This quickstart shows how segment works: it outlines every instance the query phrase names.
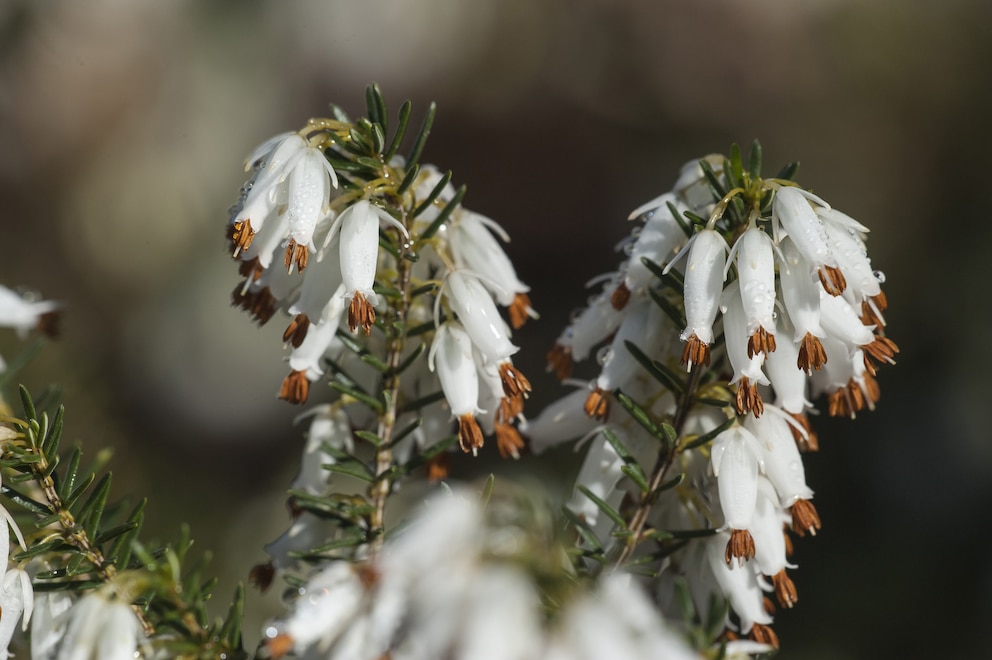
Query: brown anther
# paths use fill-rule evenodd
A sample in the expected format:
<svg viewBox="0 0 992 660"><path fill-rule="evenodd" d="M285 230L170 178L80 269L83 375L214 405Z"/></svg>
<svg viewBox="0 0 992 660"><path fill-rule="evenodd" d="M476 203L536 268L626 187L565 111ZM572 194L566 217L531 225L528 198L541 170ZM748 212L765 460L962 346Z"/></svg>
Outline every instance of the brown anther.
<svg viewBox="0 0 992 660"><path fill-rule="evenodd" d="M427 465L427 478L430 484L436 483L447 478L450 470L450 456L448 452L443 452L428 460Z"/></svg>
<svg viewBox="0 0 992 660"><path fill-rule="evenodd" d="M271 560L265 563L256 565L249 570L248 581L250 585L258 588L260 592L265 593L271 585L275 575L275 568Z"/></svg>
<svg viewBox="0 0 992 660"><path fill-rule="evenodd" d="M294 264L298 272L302 273L308 264L309 255L309 251L306 245L300 245L293 239L289 239L284 257L284 265L291 274Z"/></svg>
<svg viewBox="0 0 992 660"><path fill-rule="evenodd" d="M230 226L228 236L232 243L234 249L233 254L234 258L238 257L241 251L248 249L252 243L256 232L251 226L250 219L234 223Z"/></svg>
<svg viewBox="0 0 992 660"><path fill-rule="evenodd" d="M61 317L59 310L53 310L40 314L35 325L35 329L41 334L49 338L54 339L59 336L59 324Z"/></svg>
<svg viewBox="0 0 992 660"><path fill-rule="evenodd" d="M887 300L886 296L884 292L880 290L878 294L870 298L874 303L877 309L884 312L888 307Z"/></svg>
<svg viewBox="0 0 992 660"><path fill-rule="evenodd" d="M821 522L817 512L814 506L809 500L799 499L790 507L790 511L792 518L792 530L801 537L805 536L807 532L814 537L817 530L821 529Z"/></svg>
<svg viewBox="0 0 992 660"><path fill-rule="evenodd" d="M797 363L797 367L808 374L814 370L820 370L827 362L827 357L823 346L819 338L807 332L800 343L798 358Z"/></svg>
<svg viewBox="0 0 992 660"><path fill-rule="evenodd" d="M500 399L497 421L508 423L523 412L524 406L522 397L504 397Z"/></svg>
<svg viewBox="0 0 992 660"><path fill-rule="evenodd" d="M687 371L691 369L693 365L700 365L709 366L710 362L710 350L709 345L703 342L693 333L686 341L681 360L681 363L687 365Z"/></svg>
<svg viewBox="0 0 992 660"><path fill-rule="evenodd" d="M753 413L755 417L760 417L764 410L763 401L758 391L757 384L752 382L748 377L743 377L738 381L735 401L738 414L743 415L749 411Z"/></svg>
<svg viewBox="0 0 992 660"><path fill-rule="evenodd" d="M520 450L524 448L525 442L517 429L510 424L497 422L495 424L495 434L497 445L500 455L504 458L520 459Z"/></svg>
<svg viewBox="0 0 992 660"><path fill-rule="evenodd" d="M776 343L774 334L770 334L765 328L759 326L759 329L749 337L747 347L748 357L753 358L755 354L764 353L766 357L771 352L775 351L776 347Z"/></svg>
<svg viewBox="0 0 992 660"><path fill-rule="evenodd" d="M246 261L240 261L238 271L241 276L249 279L253 282L258 280L261 276L264 270L260 263L260 259L257 257Z"/></svg>
<svg viewBox="0 0 992 660"><path fill-rule="evenodd" d="M754 557L755 553L755 545L753 537L748 530L733 529L731 532L731 537L726 546L725 553L725 560L728 565L736 558L741 566L748 560Z"/></svg>
<svg viewBox="0 0 992 660"><path fill-rule="evenodd" d="M292 651L294 645L294 641L290 635L286 633L281 633L275 637L268 639L265 643L266 649L269 655L272 660L279 660Z"/></svg>
<svg viewBox="0 0 992 660"><path fill-rule="evenodd" d="M777 610L775 603L767 596L762 596L762 606L765 612L766 612L770 615L774 615Z"/></svg>
<svg viewBox="0 0 992 660"><path fill-rule="evenodd" d="M841 270L835 267L823 265L818 271L820 281L824 288L830 295L837 296L842 294L847 286L846 280Z"/></svg>
<svg viewBox="0 0 992 660"><path fill-rule="evenodd" d="M527 397L532 390L531 385L526 377L507 360L499 364L498 371L502 384L504 393L507 397L514 398Z"/></svg>
<svg viewBox="0 0 992 660"><path fill-rule="evenodd" d="M862 301L861 306L862 313L860 319L864 325L874 325L884 329L886 324L879 310L875 304L866 299Z"/></svg>
<svg viewBox="0 0 992 660"><path fill-rule="evenodd" d="M861 388L862 388L865 394L869 409L874 409L874 404L878 402L880 398L880 388L876 379L869 374L865 374L862 378Z"/></svg>
<svg viewBox="0 0 992 660"><path fill-rule="evenodd" d="M584 404L584 410L589 417L599 420L605 420L609 413L609 394L597 386L589 394Z"/></svg>
<svg viewBox="0 0 992 660"><path fill-rule="evenodd" d="M529 297L524 293L516 293L513 300L508 309L508 313L511 325L513 329L518 329L523 326L530 315L534 314Z"/></svg>
<svg viewBox="0 0 992 660"><path fill-rule="evenodd" d="M881 363L895 364L894 356L900 352L898 346L889 338L882 336L876 335L873 342L861 347L864 353L864 362L867 370L872 376L876 375L876 364L872 360Z"/></svg>
<svg viewBox="0 0 992 660"><path fill-rule="evenodd" d="M293 404L302 404L306 402L309 392L310 382L306 377L305 371L298 371L294 370L284 378L280 389L279 398L287 401Z"/></svg>
<svg viewBox="0 0 992 660"><path fill-rule="evenodd" d="M278 302L267 287L254 291L249 290L248 281L239 284L232 293L232 304L248 312L255 321L262 325L269 321L276 311Z"/></svg>
<svg viewBox="0 0 992 660"><path fill-rule="evenodd" d="M796 588L793 582L786 573L784 568L772 577L773 584L777 600L782 607L791 608L798 602L798 596Z"/></svg>
<svg viewBox="0 0 992 660"><path fill-rule="evenodd" d="M754 641L769 645L777 649L779 648L779 640L773 629L769 626L762 624L754 623L748 636Z"/></svg>
<svg viewBox="0 0 992 660"><path fill-rule="evenodd" d="M855 416L855 412L851 407L846 387L841 387L827 394L828 406L828 414L831 416L847 416L853 419Z"/></svg>
<svg viewBox="0 0 992 660"><path fill-rule="evenodd" d="M376 587L380 581L381 577L380 571L371 562L360 562L353 565L357 577L365 590L369 591Z"/></svg>
<svg viewBox="0 0 992 660"><path fill-rule="evenodd" d="M356 291L349 306L348 315L348 324L352 333L356 332L357 327L361 326L366 336L370 335L376 316L374 307L368 301L362 293Z"/></svg>
<svg viewBox="0 0 992 660"><path fill-rule="evenodd" d="M308 315L304 313L299 313L291 322L283 333L283 341L289 343L295 348L299 348L306 336L310 325L310 321Z"/></svg>
<svg viewBox="0 0 992 660"><path fill-rule="evenodd" d="M546 355L546 359L548 366L548 370L552 372L560 381L570 377L573 364L571 347L557 342Z"/></svg>
<svg viewBox="0 0 992 660"><path fill-rule="evenodd" d="M484 438L481 430L473 414L467 413L458 417L459 427L459 443L463 452L472 452L474 455L484 445Z"/></svg>
<svg viewBox="0 0 992 660"><path fill-rule="evenodd" d="M611 305L616 310L622 310L628 303L631 296L631 292L625 282L621 282L611 295Z"/></svg>
<svg viewBox="0 0 992 660"><path fill-rule="evenodd" d="M793 425L789 425L798 448L802 452L815 452L819 450L818 441L818 437L811 425L807 415L804 412L790 415L794 421L802 427L802 432Z"/></svg>
<svg viewBox="0 0 992 660"><path fill-rule="evenodd" d="M787 533L788 525L783 525L783 535L785 546L785 553L787 558L791 557L794 552L794 545L791 536Z"/></svg>

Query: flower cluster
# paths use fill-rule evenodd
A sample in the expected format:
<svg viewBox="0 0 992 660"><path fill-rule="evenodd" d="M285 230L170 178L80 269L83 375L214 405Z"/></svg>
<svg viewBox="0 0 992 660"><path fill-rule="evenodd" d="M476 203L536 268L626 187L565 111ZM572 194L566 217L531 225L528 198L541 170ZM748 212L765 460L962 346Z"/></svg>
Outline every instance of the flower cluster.
<svg viewBox="0 0 992 660"><path fill-rule="evenodd" d="M604 539L621 519L625 521L624 540L612 558L628 559L644 538L671 539L670 529L708 538L672 551L658 585L680 574L688 578L698 610L706 610L714 593L730 601L740 631L758 641L777 645L762 592L773 589L781 606L792 608L798 597L787 572L791 542L782 534L785 525L801 536L815 533L821 526L806 480L800 451L816 451L819 443L807 417L817 397L825 394L830 415L853 415L878 401L877 368L892 362L899 348L885 335L883 275L872 269L865 246L867 228L789 180L795 169L766 180L759 175L760 152L756 146L746 170L736 148L730 158L711 156L686 164L672 190L633 211L629 219L643 221L620 247L627 257L616 272L602 277L603 288L571 322L548 355L549 368L563 379L598 347L599 373L580 389L551 406L524 428L536 451L583 434L592 440L569 507L579 523Z"/></svg>
<svg viewBox="0 0 992 660"><path fill-rule="evenodd" d="M358 563L333 561L308 578L289 614L267 627L265 644L272 657L279 658L291 652L301 657L359 660L386 657L409 660L448 657L513 660L544 658L567 660L661 657L687 660L700 657L665 622L638 585L620 572L603 579L594 589L582 589L567 575L563 549L554 539L550 517L538 508L495 498L483 509L471 494L457 493L429 501L421 515L387 544L377 559ZM555 611L550 618L542 613L549 608Z"/></svg>
<svg viewBox="0 0 992 660"><path fill-rule="evenodd" d="M282 337L291 347L289 375L283 381L279 397L294 403L306 402L312 383L321 378L329 365L339 374L350 365L348 380L375 390L376 377L397 375L401 366L410 370L401 378L398 394L409 402L441 388L451 414L457 419L460 447L475 452L483 445L484 432L496 434L501 453L516 456L522 443L513 423L520 416L531 385L510 359L518 349L511 341L511 331L535 315L527 295L528 287L519 280L497 237L509 240L497 223L460 205L464 190L459 191L433 166L407 166L403 158L383 153L373 131L367 141L368 154L360 157L352 153L361 141L360 129L371 124L322 119L310 121L300 132L280 135L258 146L245 164L251 175L230 215L227 238L244 280L234 291L233 302L264 324L280 309L292 317ZM429 365L418 360L421 335L430 340ZM398 362L377 362L373 356L391 351ZM509 324L499 315L498 306L508 308Z"/></svg>

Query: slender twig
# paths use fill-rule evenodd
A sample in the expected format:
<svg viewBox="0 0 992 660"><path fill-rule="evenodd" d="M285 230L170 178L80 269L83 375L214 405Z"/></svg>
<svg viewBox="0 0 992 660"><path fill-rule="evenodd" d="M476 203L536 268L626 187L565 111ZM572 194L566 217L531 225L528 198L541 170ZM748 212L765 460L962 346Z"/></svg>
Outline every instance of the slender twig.
<svg viewBox="0 0 992 660"><path fill-rule="evenodd" d="M678 445L669 448L659 456L648 483L648 490L642 495L641 500L630 519L627 529L629 533L621 544L614 545L614 553L619 547L619 552L611 562L613 566L620 567L630 558L639 543L652 508L658 497L658 490L665 478L678 452ZM672 426L675 430L676 438L681 437L683 427L695 397L702 371L698 365L693 365L687 386L678 405Z"/></svg>

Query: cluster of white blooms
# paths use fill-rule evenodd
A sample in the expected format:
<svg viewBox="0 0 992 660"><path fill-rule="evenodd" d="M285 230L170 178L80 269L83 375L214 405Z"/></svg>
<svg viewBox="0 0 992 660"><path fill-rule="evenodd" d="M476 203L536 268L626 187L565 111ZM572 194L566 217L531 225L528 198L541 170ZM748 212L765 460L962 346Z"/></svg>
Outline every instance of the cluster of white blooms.
<svg viewBox="0 0 992 660"><path fill-rule="evenodd" d="M549 366L562 380L571 376L573 363L596 353L602 369L587 385L549 407L523 428L535 451L582 435L592 439L577 482L596 499L576 490L568 507L604 539L614 523L600 514L603 504L619 511L624 502L642 502L642 487L626 477L632 461L661 475L682 473L682 479L644 504L643 530L713 530L713 537L691 543L668 559L658 589L674 575L686 575L699 610L706 610L714 593L729 599L741 631L758 641L777 644L762 593L772 588L782 606L792 607L798 596L786 572L791 545L782 528L788 525L801 536L820 528L799 451L816 450L819 444L806 416L817 396L825 393L830 415L849 415L874 405L879 395L875 374L879 363L893 363L898 347L884 335L882 274L871 269L864 242L867 228L786 179L761 179L755 172L730 172L723 156L687 163L672 190L635 210L629 218L644 221L621 246L627 258L616 272L603 277L604 287L572 321L548 355ZM664 423L673 433L666 444L660 429ZM617 399L636 414L612 405Z"/></svg>
<svg viewBox="0 0 992 660"><path fill-rule="evenodd" d="M471 495L456 493L428 501L421 516L390 540L376 559L361 563L331 562L311 576L299 592L290 614L266 627L265 646L274 659L292 652L296 657L356 660L462 658L477 660L598 660L604 658L620 660L653 657L686 660L699 657L665 622L636 582L620 572L603 578L593 589L582 589L568 573L563 548L555 543L549 527L520 516L513 503L492 499L484 509ZM549 602L549 583L560 587L555 599Z"/></svg>
<svg viewBox="0 0 992 660"><path fill-rule="evenodd" d="M401 378L400 396L413 401L441 389L450 411L458 421L460 446L466 451L476 451L483 443L483 432L495 433L502 453L516 456L522 443L513 423L520 415L531 384L513 365L511 357L518 349L510 340L511 329L497 311L497 304L507 307L511 326L518 329L532 312L527 292L496 237L508 240L501 228L491 220L462 207L448 179L431 166L420 168L406 190L399 184L407 174L401 157L379 165L384 175L369 182L348 171L336 171L322 151L330 145L331 120L313 120L300 132L280 135L259 146L246 162L252 174L230 216L227 235L244 280L234 291L233 301L263 324L280 308L293 317L282 338L293 348L288 359L291 371L283 382L279 397L298 404L307 400L311 384L323 375L329 359L335 363L351 360L349 375L357 383L372 382L380 374L347 347L359 327L364 332L366 353L382 354L392 334L371 332L386 309L389 329L431 341L429 369L416 362ZM385 300L404 287L417 293L408 300ZM419 341L410 341L402 360L415 359Z"/></svg>
<svg viewBox="0 0 992 660"><path fill-rule="evenodd" d="M22 295L0 284L0 327L14 328L22 338L31 330L36 330L45 336L54 337L57 333L60 304L52 301L38 300L32 295ZM0 373L6 370L6 364L0 355Z"/></svg>

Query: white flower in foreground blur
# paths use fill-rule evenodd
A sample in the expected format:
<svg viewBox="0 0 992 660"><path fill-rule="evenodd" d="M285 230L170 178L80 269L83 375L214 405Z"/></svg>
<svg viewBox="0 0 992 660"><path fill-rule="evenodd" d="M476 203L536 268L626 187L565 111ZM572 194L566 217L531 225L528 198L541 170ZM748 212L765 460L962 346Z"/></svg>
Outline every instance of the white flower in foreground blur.
<svg viewBox="0 0 992 660"><path fill-rule="evenodd" d="M62 615L68 618L67 629L55 660L134 660L139 647L146 640L138 619L128 603L105 594L101 591L96 591L84 596Z"/></svg>
<svg viewBox="0 0 992 660"><path fill-rule="evenodd" d="M21 629L26 631L31 618L34 602L34 594L30 576L23 570L19 568L13 568L6 572L0 583L0 660L6 660L10 655L7 648L16 629L18 621L23 616ZM0 525L6 525L0 521Z"/></svg>
<svg viewBox="0 0 992 660"><path fill-rule="evenodd" d="M14 328L20 337L24 338L30 330L35 330L48 337L57 337L60 304L52 301L36 300L29 296L23 296L0 284L0 327ZM0 355L0 374L6 369L4 360Z"/></svg>
<svg viewBox="0 0 992 660"><path fill-rule="evenodd" d="M563 549L550 538L549 516L540 525L518 500L492 499L484 509L472 495L456 493L435 498L426 505L419 517L388 541L378 559L362 563L332 562L309 579L291 614L267 627L265 646L275 659L291 652L304 657L343 660L377 660L383 657L424 660L448 657L469 660L601 660L632 660L655 656L680 660L697 657L678 634L668 627L632 576L611 573L588 590L565 572ZM549 588L557 590L553 601L559 611L549 622L543 591Z"/></svg>

